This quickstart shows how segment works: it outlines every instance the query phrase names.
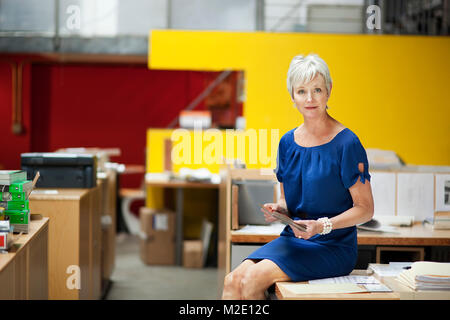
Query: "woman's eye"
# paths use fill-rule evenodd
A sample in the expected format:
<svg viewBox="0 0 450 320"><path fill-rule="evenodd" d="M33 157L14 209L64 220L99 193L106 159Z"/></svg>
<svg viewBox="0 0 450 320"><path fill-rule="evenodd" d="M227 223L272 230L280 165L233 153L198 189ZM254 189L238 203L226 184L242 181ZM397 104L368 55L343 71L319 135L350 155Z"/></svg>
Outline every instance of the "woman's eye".
<svg viewBox="0 0 450 320"><path fill-rule="evenodd" d="M304 90L300 90L299 89L298 94L303 94L304 92Z"/></svg>
<svg viewBox="0 0 450 320"><path fill-rule="evenodd" d="M315 90L318 94L319 93L322 91L320 88L316 88Z"/></svg>

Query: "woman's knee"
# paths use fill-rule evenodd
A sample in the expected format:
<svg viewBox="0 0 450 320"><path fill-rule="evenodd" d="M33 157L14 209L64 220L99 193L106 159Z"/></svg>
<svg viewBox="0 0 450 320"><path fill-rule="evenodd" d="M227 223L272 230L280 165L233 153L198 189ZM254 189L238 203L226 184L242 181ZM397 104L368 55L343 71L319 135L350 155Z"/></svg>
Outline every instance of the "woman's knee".
<svg viewBox="0 0 450 320"><path fill-rule="evenodd" d="M224 281L224 288L228 288L232 286L233 285L234 277L232 272L231 272L225 276Z"/></svg>
<svg viewBox="0 0 450 320"><path fill-rule="evenodd" d="M230 290L231 289L240 289L240 283L242 276L239 272L233 271L226 275L224 281L224 289Z"/></svg>
<svg viewBox="0 0 450 320"><path fill-rule="evenodd" d="M259 295L264 292L265 281L262 276L251 267L243 276L240 281L240 289L241 295L244 300L250 299L254 299L256 295L257 296L261 296Z"/></svg>
<svg viewBox="0 0 450 320"><path fill-rule="evenodd" d="M240 282L242 278L245 274L247 270L255 264L255 262L251 260L245 260L245 261L241 263L238 267L231 272L225 276L224 283L224 287L228 286L229 287L235 287L239 288L240 286Z"/></svg>

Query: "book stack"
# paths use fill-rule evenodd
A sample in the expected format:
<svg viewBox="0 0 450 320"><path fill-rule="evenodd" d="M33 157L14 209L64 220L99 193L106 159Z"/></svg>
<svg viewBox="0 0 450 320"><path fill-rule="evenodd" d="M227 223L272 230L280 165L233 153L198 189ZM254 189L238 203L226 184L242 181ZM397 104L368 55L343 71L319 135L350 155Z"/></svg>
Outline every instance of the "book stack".
<svg viewBox="0 0 450 320"><path fill-rule="evenodd" d="M4 208L3 213L5 218L9 219L10 224L13 228L14 232L21 232L28 233L28 229L30 217L29 202L28 197L33 187L32 181L28 180L26 172L21 170L0 170L0 208Z"/></svg>
<svg viewBox="0 0 450 320"><path fill-rule="evenodd" d="M434 217L429 218L425 219L424 223L429 223L435 231L436 230L446 230L450 229L450 212L436 212Z"/></svg>
<svg viewBox="0 0 450 320"><path fill-rule="evenodd" d="M406 270L400 273L396 279L401 283L415 290L450 290L450 263L431 262L425 261L418 262L414 262L409 270Z"/></svg>

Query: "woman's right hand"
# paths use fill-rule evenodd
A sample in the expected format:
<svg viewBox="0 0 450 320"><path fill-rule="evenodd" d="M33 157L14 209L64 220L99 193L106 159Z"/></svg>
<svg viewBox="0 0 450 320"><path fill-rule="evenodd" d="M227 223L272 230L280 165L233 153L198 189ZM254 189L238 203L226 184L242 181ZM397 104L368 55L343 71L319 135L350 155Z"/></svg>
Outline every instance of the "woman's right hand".
<svg viewBox="0 0 450 320"><path fill-rule="evenodd" d="M264 209L265 209L270 212L276 211L283 214L287 215L288 213L288 209L283 206L277 203L266 203L263 205ZM265 210L262 209L260 210L264 213L265 219L265 221L270 223L275 221L278 220L278 219L263 211Z"/></svg>

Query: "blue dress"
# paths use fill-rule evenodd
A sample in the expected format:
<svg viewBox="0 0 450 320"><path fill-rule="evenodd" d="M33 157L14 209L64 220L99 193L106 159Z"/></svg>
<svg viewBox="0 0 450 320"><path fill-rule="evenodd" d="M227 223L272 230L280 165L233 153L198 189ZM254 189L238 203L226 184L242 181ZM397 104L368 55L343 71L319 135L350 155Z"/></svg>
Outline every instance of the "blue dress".
<svg viewBox="0 0 450 320"><path fill-rule="evenodd" d="M353 201L348 189L356 183L358 178L364 184L366 179L370 181L369 168L366 152L358 138L350 129L346 128L341 131L329 142L318 146L308 147L303 147L297 144L294 139L294 128L286 133L281 139L278 148L277 167L275 171L278 181L283 183L284 190L287 207L293 219L306 219L310 220L325 217L331 218L353 207ZM333 230L327 235L316 234L308 240L296 238L290 226L286 226L278 238L268 243L249 255L246 259L269 259L275 263L294 281L302 281L347 275L353 270L357 259L357 235L356 226ZM361 161L364 165L364 172L359 172L358 165Z"/></svg>

